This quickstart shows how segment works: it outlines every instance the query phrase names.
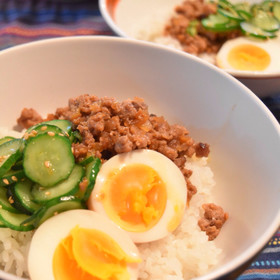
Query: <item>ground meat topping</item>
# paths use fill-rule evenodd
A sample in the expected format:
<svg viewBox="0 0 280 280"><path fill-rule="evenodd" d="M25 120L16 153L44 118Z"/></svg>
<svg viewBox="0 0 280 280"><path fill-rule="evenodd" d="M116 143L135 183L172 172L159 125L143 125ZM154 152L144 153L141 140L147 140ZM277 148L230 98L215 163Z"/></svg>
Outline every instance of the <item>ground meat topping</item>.
<svg viewBox="0 0 280 280"><path fill-rule="evenodd" d="M24 128L28 128L34 125L43 121L43 119L34 109L30 108L31 109L25 108L24 108L21 113L21 116L17 119L17 123L22 127Z"/></svg>
<svg viewBox="0 0 280 280"><path fill-rule="evenodd" d="M211 14L215 14L217 10L216 4L207 2L202 0L187 0L180 5L175 8L175 15L171 18L169 22L165 28L165 35L168 35L178 40L182 46L183 50L189 53L197 55L204 53L213 54L217 53L220 48L225 41L239 36L241 35L240 32L235 30L226 32L213 32L205 29L199 21L197 27L197 34L192 35L187 32L187 28L190 22L194 20L200 20L207 17Z"/></svg>
<svg viewBox="0 0 280 280"><path fill-rule="evenodd" d="M202 231L205 231L208 236L208 240L210 241L215 239L218 235L223 225L226 221L228 218L228 213L225 213L222 207L218 206L213 203L208 203L210 204L205 204L202 206L204 210L204 217L199 220L198 224Z"/></svg>
<svg viewBox="0 0 280 280"><path fill-rule="evenodd" d="M160 152L169 158L178 166L185 178L188 195L188 203L197 192L196 187L192 184L190 178L193 172L184 167L188 157L207 157L210 151L208 143L196 143L189 135L188 129L178 124L170 125L163 117L148 113L148 106L144 103L143 99L137 98L126 100L120 103L113 98L99 98L95 96L85 94L69 100L68 106L63 108L58 108L54 114L49 114L46 119L42 119L40 115L33 109L24 109L17 123L25 128L29 127L44 120L61 119L65 119L70 120L73 124L73 129L78 129L82 137L82 143L73 143L72 146L74 155L77 161L79 161L90 155L98 156L103 162L117 154L131 151L137 149L147 148ZM211 203L203 205L204 212L204 217L199 220L199 226L209 237L209 241L216 238L222 226L228 217L221 207ZM82 188L87 182L82 182L80 186Z"/></svg>
<svg viewBox="0 0 280 280"><path fill-rule="evenodd" d="M196 192L196 187L190 183L189 178L192 172L184 167L187 157L191 157L197 153L197 156L207 156L209 152L209 146L204 150L201 143L197 143L190 137L187 129L179 124L170 125L162 116L157 116L148 112L148 108L143 99L137 98L126 100L120 103L113 98L106 97L102 98L85 94L78 97L70 99L67 107L63 108L58 108L54 114L49 114L46 120L55 119L68 119L73 123L74 129L78 129L82 136L82 143L73 143L73 153L78 161L89 155L94 155L100 158L104 161L117 154L131 151L137 149L147 148L158 151L172 160L180 169L185 177L188 190L188 202ZM42 121L42 117L35 119L34 116L39 116L32 108L28 111L25 108L19 120L25 120L24 127L26 127ZM25 112L32 112L33 113L29 115Z"/></svg>

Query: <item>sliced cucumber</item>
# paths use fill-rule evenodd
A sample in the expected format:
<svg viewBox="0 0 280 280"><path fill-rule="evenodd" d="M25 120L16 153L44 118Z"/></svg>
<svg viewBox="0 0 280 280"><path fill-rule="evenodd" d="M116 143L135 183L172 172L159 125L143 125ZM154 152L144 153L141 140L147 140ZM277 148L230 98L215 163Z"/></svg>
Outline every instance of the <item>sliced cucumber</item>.
<svg viewBox="0 0 280 280"><path fill-rule="evenodd" d="M11 170L4 174L0 180L0 187L7 186L11 184L15 183L19 181L25 177L25 173L24 173L23 169L19 170Z"/></svg>
<svg viewBox="0 0 280 280"><path fill-rule="evenodd" d="M70 140L66 137L58 135L51 136L47 133L43 133L31 138L27 140L26 145L24 150L23 163L24 170L27 177L31 180L45 187L53 186L63 180L67 178L70 174L74 166L75 160L71 148L71 144Z"/></svg>
<svg viewBox="0 0 280 280"><path fill-rule="evenodd" d="M34 227L32 224L25 224L24 222L29 216L24 214L14 213L11 212L4 209L0 209L0 221L7 227L14 230L21 231L29 231L35 228Z"/></svg>
<svg viewBox="0 0 280 280"><path fill-rule="evenodd" d="M230 19L238 21L242 21L243 19L237 11L233 10L228 10L220 8L217 11L217 12L226 17Z"/></svg>
<svg viewBox="0 0 280 280"><path fill-rule="evenodd" d="M63 197L54 199L49 201L42 207L31 216L27 218L27 219L23 221L23 224L25 224L33 226L36 228L49 218L58 214L62 212L74 209L81 209L85 208L85 204L79 199L78 199L73 196L69 196L67 197Z"/></svg>
<svg viewBox="0 0 280 280"><path fill-rule="evenodd" d="M240 25L243 32L247 35L255 37L261 39L273 38L276 37L275 33L265 31L249 22L242 22Z"/></svg>
<svg viewBox="0 0 280 280"><path fill-rule="evenodd" d="M11 140L16 139L14 137L10 136L6 136L0 139L0 145Z"/></svg>
<svg viewBox="0 0 280 280"><path fill-rule="evenodd" d="M85 166L93 161L94 161L95 158L92 156L90 156L86 158L79 162L80 165Z"/></svg>
<svg viewBox="0 0 280 280"><path fill-rule="evenodd" d="M279 23L280 21L280 2L275 2L274 6L273 7L273 13L274 17L278 20Z"/></svg>
<svg viewBox="0 0 280 280"><path fill-rule="evenodd" d="M201 20L201 22L204 28L215 32L223 32L233 30L239 27L239 23L237 21L231 20L228 18L220 14L213 14L208 17Z"/></svg>
<svg viewBox="0 0 280 280"><path fill-rule="evenodd" d="M8 171L9 171L16 161L22 157L23 141L22 139L14 139L9 141L8 141L0 145L0 177L1 177Z"/></svg>
<svg viewBox="0 0 280 280"><path fill-rule="evenodd" d="M45 133L49 133L50 135L55 134L61 134L62 136L66 136L66 134L62 129L55 125L48 124L42 123L39 124L33 127L32 128L30 131L25 133L25 138L33 137L39 134Z"/></svg>
<svg viewBox="0 0 280 280"><path fill-rule="evenodd" d="M93 161L92 161L86 165L86 171L84 181L85 179L86 185L82 188L80 188L80 189L76 196L82 200L85 201L87 201L94 187L96 179L96 177L99 171L101 166L101 162L99 158L94 158Z"/></svg>
<svg viewBox="0 0 280 280"><path fill-rule="evenodd" d="M241 2L234 5L236 11L244 11L250 13L251 13L250 4L247 2Z"/></svg>
<svg viewBox="0 0 280 280"><path fill-rule="evenodd" d="M252 15L252 14L244 10L239 10L237 11L240 16L243 20L247 21L251 20L253 16Z"/></svg>
<svg viewBox="0 0 280 280"><path fill-rule="evenodd" d="M257 27L261 28L262 30L270 32L274 32L278 30L279 28L279 24L278 20L268 13L263 11L259 11L252 20L251 23Z"/></svg>
<svg viewBox="0 0 280 280"><path fill-rule="evenodd" d="M3 209L9 211L13 213L19 213L19 211L12 206L13 201L12 198L13 197L8 197L6 188L0 187L0 209Z"/></svg>
<svg viewBox="0 0 280 280"><path fill-rule="evenodd" d="M39 203L44 203L52 199L57 198L64 196L73 195L79 190L79 183L81 182L82 178L84 175L85 171L83 167L79 165L75 165L69 177L56 185L52 187L48 188L43 187L37 184L33 186L32 191L31 193L35 201Z"/></svg>
<svg viewBox="0 0 280 280"><path fill-rule="evenodd" d="M27 214L31 214L40 208L40 205L32 201L32 199L31 190L34 183L27 179L25 180L17 183L10 188L9 188L15 204L14 207L23 213Z"/></svg>
<svg viewBox="0 0 280 280"><path fill-rule="evenodd" d="M270 12L274 9L273 8L275 1L266 0L259 4L262 10L266 12Z"/></svg>
<svg viewBox="0 0 280 280"><path fill-rule="evenodd" d="M54 119L56 120L47 121L43 123L47 124L54 125L58 127L63 130L66 134L70 135L70 134L72 130L72 123L70 121L66 120L58 119Z"/></svg>

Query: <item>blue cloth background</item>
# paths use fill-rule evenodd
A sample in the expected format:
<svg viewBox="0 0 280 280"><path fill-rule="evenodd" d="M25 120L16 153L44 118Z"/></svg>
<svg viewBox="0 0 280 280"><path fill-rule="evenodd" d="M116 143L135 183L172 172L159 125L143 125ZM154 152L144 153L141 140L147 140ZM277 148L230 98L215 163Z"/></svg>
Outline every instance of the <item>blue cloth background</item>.
<svg viewBox="0 0 280 280"><path fill-rule="evenodd" d="M75 0L58 0L54 1L48 0L43 1L31 0L0 0L0 50L5 49L20 44L41 39L66 36L85 35L113 35L113 34L102 18L99 11L97 1ZM272 238L260 254L249 264L242 270L239 276L240 270L235 278L242 280L252 279L256 280L269 279L280 279L280 230ZM280 123L280 88L279 95L268 97L262 100L272 112Z"/></svg>

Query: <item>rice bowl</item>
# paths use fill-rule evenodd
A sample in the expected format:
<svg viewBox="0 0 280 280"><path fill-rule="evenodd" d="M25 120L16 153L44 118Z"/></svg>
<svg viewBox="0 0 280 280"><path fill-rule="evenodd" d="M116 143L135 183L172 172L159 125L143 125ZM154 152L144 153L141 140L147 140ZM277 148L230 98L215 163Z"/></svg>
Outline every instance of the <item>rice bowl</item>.
<svg viewBox="0 0 280 280"><path fill-rule="evenodd" d="M183 46L180 41L184 38L186 32L182 34L169 34L166 27L171 25L172 18L176 19L177 15L175 11L175 7L180 6L185 1L172 0L174 1L155 1L152 3L140 1L132 4L125 0L121 1L108 1L100 0L99 5L101 13L105 20L114 32L118 35L124 37L153 42L159 44L165 45L182 51L187 51L186 49L191 49L194 44L192 39L186 39L187 43ZM279 86L279 68L277 67L267 71L249 71L237 70L232 68L223 69L238 79L254 92L258 96L262 98L271 95L277 94ZM202 59L217 66L215 53L210 53L206 51L195 55L197 55ZM242 36L246 41L249 37L248 43L258 43L261 39L252 37ZM276 33L277 38L268 40L274 43L279 47L279 30ZM205 44L204 40L198 40L197 45L201 47ZM249 1L251 5L262 2L263 1ZM231 3L235 4L241 1L232 0ZM273 51L273 56L277 56L277 51ZM182 26L182 30L187 29ZM207 32L205 37L207 42ZM266 44L263 44L266 50ZM187 1L195 3L195 1ZM273 61L278 62L274 58Z"/></svg>
<svg viewBox="0 0 280 280"><path fill-rule="evenodd" d="M1 126L12 128L19 111L24 107L34 107L44 114L65 103L65 98L73 97L80 93L91 92L103 96L111 92L121 100L130 97L133 89L133 96L143 96L156 114L163 115L172 122L183 123L195 138L204 140L210 144L212 148L210 165L217 182L214 193L216 201L224 205L232 218L226 224L217 241L218 247L222 248L224 253L215 270L198 279L206 279L218 277L236 268L251 257L266 244L279 224L279 206L276 198L279 186L277 172L279 132L279 127L276 121L259 100L247 89L228 75L190 56L176 52L166 48L140 42L111 38L71 38L60 40L50 40L45 43L48 48L44 48L44 42L19 47L1 54L0 59L4 63L9 61L10 65L9 71L0 68L0 73L9 82L8 73L18 76L19 90L13 82L0 90L9 93L9 97L15 97L19 100L10 111L3 104L1 110L7 116L6 120L1 122ZM262 202L269 206L265 215L257 206ZM204 86L195 77L195 71L205 78ZM241 190L237 186L241 179L243 183L242 192L248 194L243 197L239 195ZM234 236L240 246L233 248L230 241ZM104 79L110 75L111 83L99 83ZM55 102L47 96L51 92L57 96ZM271 193L267 193L262 187L267 185L271 186ZM158 69L162 71L160 76L149 75ZM30 92L38 93L40 101L36 98L29 96ZM271 151L264 143L269 141L275 149ZM126 59L128 52L133 56L133 63ZM254 118L244 118L249 109ZM255 149L264 156L257 160ZM152 249L145 245L142 250L148 253ZM249 195L254 196L255 200L249 201L245 198ZM38 75L38 63L43 66L40 75ZM83 75L77 75L77 69L83 69ZM264 169L261 175L257 171L260 165ZM174 98L170 97L170 92L179 94ZM256 134L260 127L263 131L263 135ZM238 180L230 181L234 173ZM39 47L37 53L29 48ZM126 55L121 51L125 43ZM201 93L204 93L209 98L201 98ZM206 173L211 177L211 172L206 168ZM12 276L1 274L9 280ZM31 52L33 59L26 59ZM150 66L150 57L155 58ZM35 82L27 77L36 77ZM102 66L101 70L96 68L97 64ZM66 69L65 65L76 65ZM217 107L216 102L224 105ZM112 47L114 52L107 51ZM243 155L246 148L247 156ZM123 66L120 72L119 64ZM17 95L20 90L23 95ZM246 212L239 210L247 208ZM149 73L142 69L149 69ZM188 87L186 92L186 78ZM268 162L272 163L268 169ZM210 186L214 182L210 179ZM207 83L207 92L204 90ZM86 73L91 74L85 78ZM239 167L241 161L243 168ZM178 66L178 71L173 71ZM53 74L50 78L49 73Z"/></svg>

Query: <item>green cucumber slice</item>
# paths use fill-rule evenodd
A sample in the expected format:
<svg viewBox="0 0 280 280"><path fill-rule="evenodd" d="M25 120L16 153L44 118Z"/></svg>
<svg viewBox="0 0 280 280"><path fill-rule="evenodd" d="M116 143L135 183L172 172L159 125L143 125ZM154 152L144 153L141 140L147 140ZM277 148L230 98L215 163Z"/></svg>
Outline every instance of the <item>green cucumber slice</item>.
<svg viewBox="0 0 280 280"><path fill-rule="evenodd" d="M0 145L11 140L16 139L14 137L10 136L6 136L0 139Z"/></svg>
<svg viewBox="0 0 280 280"><path fill-rule="evenodd" d="M246 21L247 21L251 20L253 16L252 15L251 13L244 10L238 10L237 12L242 19Z"/></svg>
<svg viewBox="0 0 280 280"><path fill-rule="evenodd" d="M238 21L242 21L243 19L237 11L233 10L228 10L220 8L216 11L220 14L230 19Z"/></svg>
<svg viewBox="0 0 280 280"><path fill-rule="evenodd" d="M70 134L72 130L72 123L68 120L58 119L54 119L56 120L52 120L44 122L44 124L48 124L57 126L58 127L63 130L66 134L70 135Z"/></svg>
<svg viewBox="0 0 280 280"><path fill-rule="evenodd" d="M273 7L273 13L274 17L278 20L279 23L280 21L280 2L275 2L274 6Z"/></svg>
<svg viewBox="0 0 280 280"><path fill-rule="evenodd" d="M31 180L45 187L53 186L63 180L67 178L70 174L74 166L75 160L71 148L71 144L70 140L66 137L58 135L51 136L47 133L43 133L38 135L34 137L29 138L26 143L23 155L23 166L26 176Z"/></svg>
<svg viewBox="0 0 280 280"><path fill-rule="evenodd" d="M86 165L86 169L85 176L82 183L81 182L80 188L76 196L83 201L87 201L94 187L96 179L96 177L100 169L101 165L101 160L98 158L93 158L93 161L90 162Z"/></svg>
<svg viewBox="0 0 280 280"><path fill-rule="evenodd" d="M83 167L79 165L75 165L69 177L56 185L52 187L48 188L43 187L37 184L33 186L31 193L32 196L36 202L40 203L44 203L52 199L70 195L75 194L79 189L79 184L81 181L84 175L85 171Z"/></svg>
<svg viewBox="0 0 280 280"><path fill-rule="evenodd" d="M43 222L52 217L62 212L74 209L83 209L85 208L85 204L79 199L73 196L69 196L65 197L57 198L49 201L37 211L33 213L33 215L29 217L21 223L32 226L36 228L40 226Z"/></svg>
<svg viewBox="0 0 280 280"><path fill-rule="evenodd" d="M60 128L58 126L49 124L42 123L35 126L30 129L24 134L24 138L27 139L30 137L33 137L39 134L46 133L53 134L61 134L62 136L66 136L66 133Z"/></svg>
<svg viewBox="0 0 280 280"><path fill-rule="evenodd" d="M92 156L90 156L86 158L79 162L80 165L85 166L93 161L94 161L95 158Z"/></svg>
<svg viewBox="0 0 280 280"><path fill-rule="evenodd" d="M241 21L240 26L243 32L247 35L255 37L261 39L274 38L276 37L275 33L265 31L249 22L242 22Z"/></svg>
<svg viewBox="0 0 280 280"><path fill-rule="evenodd" d="M25 178L25 174L23 170L23 169L19 170L11 170L4 174L0 180L0 187L7 186L9 185L17 182L24 178Z"/></svg>
<svg viewBox="0 0 280 280"><path fill-rule="evenodd" d="M247 2L241 2L236 4L235 3L234 7L236 11L244 11L250 13L251 13L250 4Z"/></svg>
<svg viewBox="0 0 280 280"><path fill-rule="evenodd" d="M27 179L26 180L16 183L13 187L12 185L11 189L15 203L15 207L23 213L27 214L31 214L40 208L40 205L32 201L32 199L31 190L34 183Z"/></svg>
<svg viewBox="0 0 280 280"><path fill-rule="evenodd" d="M6 210L10 212L17 213L19 213L19 211L12 206L13 201L12 198L9 199L7 194L7 190L5 189L6 188L0 187L0 209L2 209Z"/></svg>
<svg viewBox="0 0 280 280"><path fill-rule="evenodd" d="M29 231L35 228L34 227L31 223L27 225L23 222L30 216L24 214L14 213L11 212L4 209L0 209L0 221L7 227L14 230L21 231Z"/></svg>
<svg viewBox="0 0 280 280"><path fill-rule="evenodd" d="M23 140L21 139L14 139L9 141L8 141L0 145L0 177L2 177L6 172L10 170L12 166L16 163L17 160L21 158L22 154L23 144Z"/></svg>
<svg viewBox="0 0 280 280"><path fill-rule="evenodd" d="M239 28L239 22L231 20L228 18L220 14L211 14L210 16L201 20L202 25L205 29L210 30L216 32L221 32L233 30Z"/></svg>
<svg viewBox="0 0 280 280"><path fill-rule="evenodd" d="M268 13L263 11L259 11L252 20L251 23L257 27L258 27L264 30L264 31L273 32L277 31L279 28L279 24L278 20Z"/></svg>
<svg viewBox="0 0 280 280"><path fill-rule="evenodd" d="M274 9L273 8L275 1L274 1L267 0L259 4L262 10L266 12L270 12Z"/></svg>

